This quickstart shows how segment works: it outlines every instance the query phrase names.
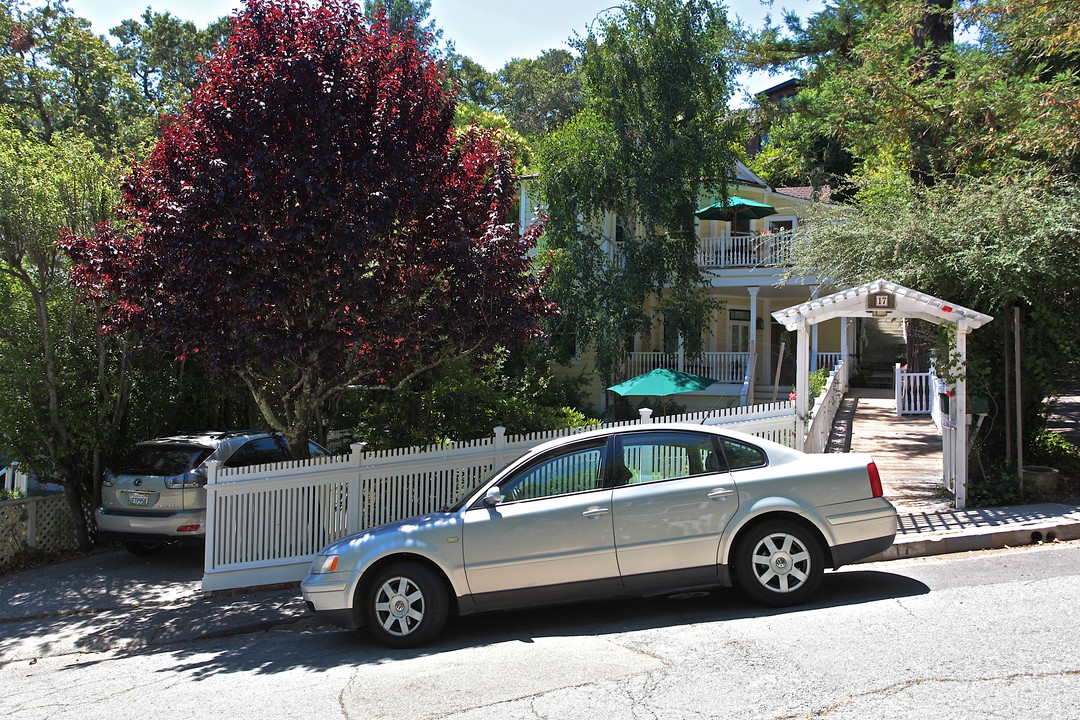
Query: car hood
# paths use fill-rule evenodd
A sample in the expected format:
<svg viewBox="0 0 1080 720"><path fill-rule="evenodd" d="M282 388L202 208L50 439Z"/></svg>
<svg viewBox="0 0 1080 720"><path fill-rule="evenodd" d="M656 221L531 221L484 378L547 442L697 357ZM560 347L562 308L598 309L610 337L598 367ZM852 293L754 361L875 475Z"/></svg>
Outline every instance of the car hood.
<svg viewBox="0 0 1080 720"><path fill-rule="evenodd" d="M425 555L431 554L431 548L443 549L439 546L447 544L446 539L460 536L461 528L459 513L436 512L425 515L412 517L370 528L345 537L327 546L320 554L381 554L385 552L409 549ZM459 548L460 543L455 542Z"/></svg>

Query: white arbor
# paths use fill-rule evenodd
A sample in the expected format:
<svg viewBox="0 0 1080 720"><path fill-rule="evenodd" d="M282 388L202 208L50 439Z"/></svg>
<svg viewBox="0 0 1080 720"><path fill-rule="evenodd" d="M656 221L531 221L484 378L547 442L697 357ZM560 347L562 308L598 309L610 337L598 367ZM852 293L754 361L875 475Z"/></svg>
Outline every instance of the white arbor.
<svg viewBox="0 0 1080 720"><path fill-rule="evenodd" d="M949 416L955 426L955 432L947 435L945 441L953 444L945 453L954 459L952 470L957 508L964 508L966 503L968 425L971 419L967 412L966 354L967 334L994 319L990 316L885 280L878 280L844 290L772 313L773 317L790 331L797 331L796 413L801 423L807 419L810 362L809 329L818 323L835 318L881 317L891 315L902 318L919 318L938 325L951 324L955 329L953 347L950 352L959 368L955 380ZM849 365L846 361L850 354L848 333L845 319L842 334L842 351L844 359L844 387Z"/></svg>

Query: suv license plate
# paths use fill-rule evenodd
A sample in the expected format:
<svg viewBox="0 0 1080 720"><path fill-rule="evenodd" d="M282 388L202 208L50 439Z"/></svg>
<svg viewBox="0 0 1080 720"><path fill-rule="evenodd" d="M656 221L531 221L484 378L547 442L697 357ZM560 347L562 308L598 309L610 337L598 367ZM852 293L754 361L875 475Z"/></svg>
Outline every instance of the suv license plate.
<svg viewBox="0 0 1080 720"><path fill-rule="evenodd" d="M129 496L129 504L135 506L147 506L149 503L149 493L133 492Z"/></svg>

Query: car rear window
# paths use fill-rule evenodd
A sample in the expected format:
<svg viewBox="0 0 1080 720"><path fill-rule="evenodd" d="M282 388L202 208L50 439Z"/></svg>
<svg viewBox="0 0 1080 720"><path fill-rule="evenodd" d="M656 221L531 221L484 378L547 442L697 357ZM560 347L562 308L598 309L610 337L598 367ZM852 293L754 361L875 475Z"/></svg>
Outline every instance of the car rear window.
<svg viewBox="0 0 1080 720"><path fill-rule="evenodd" d="M200 446L186 445L157 445L139 447L114 468L114 472L122 474L136 474L166 476L180 475L198 466L212 453L212 449Z"/></svg>

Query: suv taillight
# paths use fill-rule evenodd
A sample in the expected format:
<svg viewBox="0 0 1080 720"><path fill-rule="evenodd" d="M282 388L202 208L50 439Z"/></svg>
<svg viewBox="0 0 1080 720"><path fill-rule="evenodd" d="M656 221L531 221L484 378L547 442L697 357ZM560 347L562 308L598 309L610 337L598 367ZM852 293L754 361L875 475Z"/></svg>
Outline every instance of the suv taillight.
<svg viewBox="0 0 1080 720"><path fill-rule="evenodd" d="M879 472L874 462L870 462L867 467L872 495L873 498L883 497L883 492L881 480Z"/></svg>
<svg viewBox="0 0 1080 720"><path fill-rule="evenodd" d="M167 488L174 489L201 487L206 485L207 481L207 476L205 466L200 467L180 475L165 478L164 483Z"/></svg>

